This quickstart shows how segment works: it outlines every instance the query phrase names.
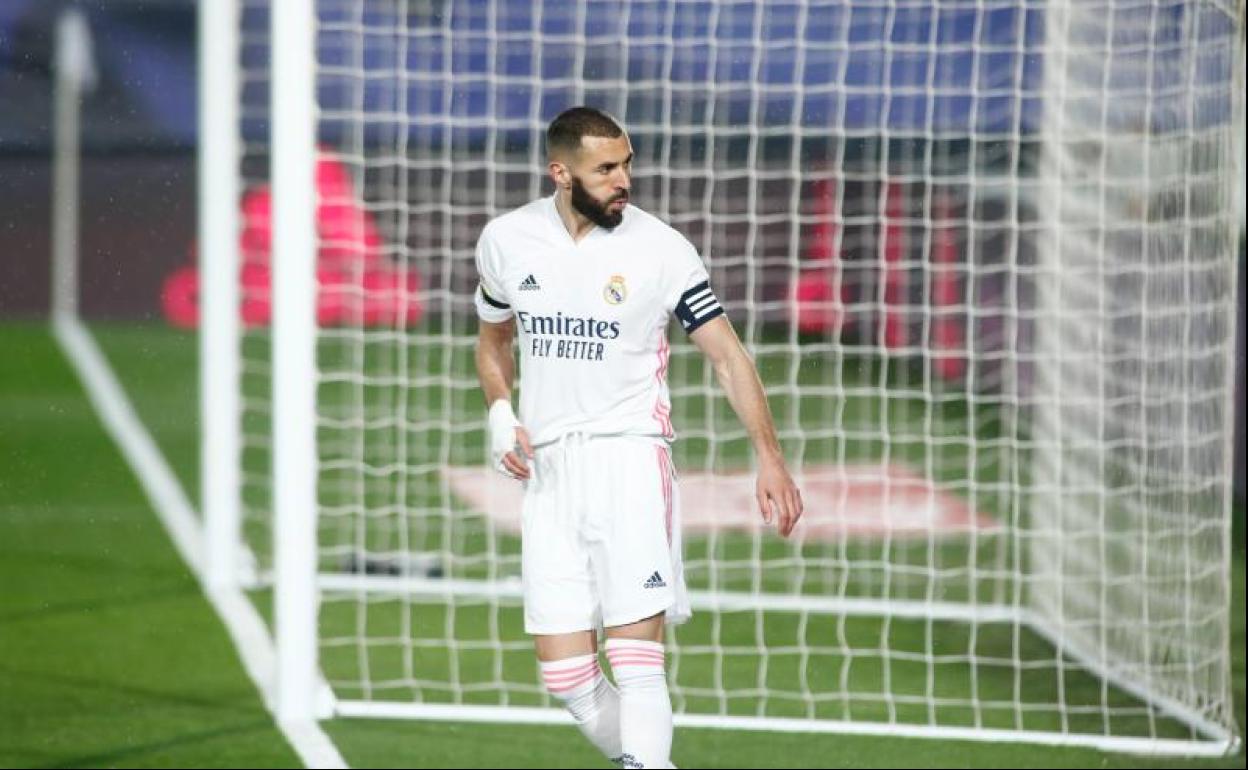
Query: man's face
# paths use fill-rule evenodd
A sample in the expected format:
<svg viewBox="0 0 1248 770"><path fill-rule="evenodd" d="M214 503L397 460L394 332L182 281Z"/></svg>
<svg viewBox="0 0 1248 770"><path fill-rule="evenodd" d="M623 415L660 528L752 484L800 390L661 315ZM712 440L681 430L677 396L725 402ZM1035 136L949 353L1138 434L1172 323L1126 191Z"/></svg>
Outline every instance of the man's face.
<svg viewBox="0 0 1248 770"><path fill-rule="evenodd" d="M631 185L631 161L634 155L627 134L616 138L584 137L580 151L567 167L571 180L571 203L577 211L598 226L610 229L619 225L628 202Z"/></svg>

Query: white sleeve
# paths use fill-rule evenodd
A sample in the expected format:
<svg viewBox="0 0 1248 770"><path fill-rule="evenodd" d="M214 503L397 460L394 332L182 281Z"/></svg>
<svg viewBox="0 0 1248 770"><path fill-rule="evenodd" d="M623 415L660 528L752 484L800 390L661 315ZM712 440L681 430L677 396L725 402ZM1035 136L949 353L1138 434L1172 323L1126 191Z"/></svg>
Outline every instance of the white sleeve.
<svg viewBox="0 0 1248 770"><path fill-rule="evenodd" d="M474 294L474 301L478 317L482 320L491 323L500 323L512 317L513 313L502 281L501 256L489 229L488 225L483 231L478 241L475 258L479 282Z"/></svg>
<svg viewBox="0 0 1248 770"><path fill-rule="evenodd" d="M691 243L681 237L681 246L676 249L669 281L666 305L669 311L677 317L686 333L691 333L705 323L725 313L710 286L708 273L699 255Z"/></svg>

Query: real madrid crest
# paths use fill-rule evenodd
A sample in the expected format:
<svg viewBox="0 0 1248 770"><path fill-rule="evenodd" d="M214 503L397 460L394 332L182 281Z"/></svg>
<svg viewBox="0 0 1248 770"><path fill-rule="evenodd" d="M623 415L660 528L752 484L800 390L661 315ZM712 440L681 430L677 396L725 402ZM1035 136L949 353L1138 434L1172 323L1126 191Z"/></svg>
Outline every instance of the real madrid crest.
<svg viewBox="0 0 1248 770"><path fill-rule="evenodd" d="M604 298L609 304L618 305L625 301L627 295L627 291L624 277L619 275L613 275L604 288L603 293Z"/></svg>

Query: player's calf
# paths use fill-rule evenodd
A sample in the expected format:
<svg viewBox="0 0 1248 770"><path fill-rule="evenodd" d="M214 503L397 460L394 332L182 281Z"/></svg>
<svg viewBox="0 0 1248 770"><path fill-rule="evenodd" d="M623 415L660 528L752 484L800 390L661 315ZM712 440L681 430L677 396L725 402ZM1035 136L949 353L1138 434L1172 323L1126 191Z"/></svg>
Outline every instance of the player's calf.
<svg viewBox="0 0 1248 770"><path fill-rule="evenodd" d="M555 661L541 661L540 665L543 679L548 691L565 705L576 721L583 734L611 761L619 762L622 753L620 735L620 696L603 674L596 654L587 654Z"/></svg>
<svg viewBox="0 0 1248 770"><path fill-rule="evenodd" d="M620 736L623 752L621 763L624 768L667 768L672 766L669 759L672 741L673 723L672 711L666 678L663 645L658 642L618 638L611 638L606 641L606 653L619 689L620 705Z"/></svg>

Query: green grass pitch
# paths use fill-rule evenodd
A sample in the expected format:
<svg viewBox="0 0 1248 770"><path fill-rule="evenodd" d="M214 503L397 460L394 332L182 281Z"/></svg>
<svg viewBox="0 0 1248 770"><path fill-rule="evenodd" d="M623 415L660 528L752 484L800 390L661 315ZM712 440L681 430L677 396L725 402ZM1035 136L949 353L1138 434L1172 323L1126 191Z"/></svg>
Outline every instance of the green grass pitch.
<svg viewBox="0 0 1248 770"><path fill-rule="evenodd" d="M298 760L268 716L243 671L222 627L161 529L127 466L107 437L45 326L7 323L0 330L0 545L0 767L297 766ZM1243 767L1243 755L1216 760L1150 760L1089 750L848 736L776 734L684 729L677 731L673 760L685 767ZM606 766L571 728L338 720L324 725L350 764L357 767ZM171 464L190 491L198 487L195 337L154 328L94 325L98 339ZM537 684L514 608L501 611L498 631L489 631L487 607L466 605L450 620L465 641L499 633L513 651L501 655L467 645L450 651L429 646L377 646L369 663L372 679L398 682L389 697L447 700L453 696L435 683L454 669L469 702L498 702L489 686L499 669L507 683ZM768 613L762 638L753 612L713 619L707 612L679 632L681 644L752 648L761 642L783 648L799 640L844 638L865 651L886 637L893 649L968 649L964 630L953 624L812 617L814 627L796 628L793 616ZM724 701L702 691L713 676L712 658L691 653L673 674L677 703L691 710L802 715L813 706L806 701L748 695ZM889 671L894 692L924 694L926 667L864 654L859 660L810 660L814 675L849 676L866 692ZM915 404L856 401L845 408L875 415L890 407L897 437L888 443L909 462L930 462L919 443L905 440L905 421L920 413L929 425L965 432L966 408L952 402L933 415ZM761 678L778 691L797 690L796 657L777 653L761 675L757 654L726 658L724 686L747 689ZM1233 688L1242 735L1244 712L1244 551L1240 510L1234 551ZM381 601L369 609L367 622L382 632L405 621L440 631L448 623L444 606ZM891 707L906 721L925 721L927 708L880 699L852 702L836 699L814 705L820 716L883 717ZM857 442L815 437L797 449L804 457L831 460L869 456L876 449L866 433ZM701 445L695 436L676 455L686 468L712 448L707 464L717 470L742 463L743 440ZM817 424L827 418L815 401L780 393L772 396L780 428ZM416 419L443 410L476 408L478 396L467 389L449 393L422 392L409 409ZM984 625L975 649L1043 658L1049 652L1039 640L998 638ZM857 384L892 374L868 367L849 374L810 367L797 373L802 384ZM689 432L732 424L720 398L687 406ZM936 668L936 695L967 698L967 663L951 661ZM324 653L328 675L346 682L358 677L359 651L349 646ZM466 462L479 455L479 434L451 431L439 452ZM451 550L462 557L478 554L487 545L466 513ZM470 376L461 350L417 362L436 375ZM691 539L686 558L732 557L739 543ZM980 675L976 695L986 702L1011 702L1015 684ZM359 620L352 605L330 602L322 620L331 636ZM1062 682L1070 702L1103 698L1096 680L1075 675ZM999 450L986 433L975 466L990 489ZM695 364L672 367L674 388L697 386L706 376ZM1026 696L1045 701L1057 683L1051 675L1025 684ZM398 676L414 655L430 674L424 687ZM419 530L431 548L450 536L438 525ZM544 703L539 691L518 687L510 702ZM938 717L953 724L975 718L952 707ZM941 459L950 474L969 466L964 456ZM1007 721L1013 713L985 708L979 718ZM1029 726L1041 726L1054 715L1029 712ZM473 559L464 557L455 567L471 575ZM826 556L817 544L807 558ZM515 542L493 544L514 553ZM972 423L990 426L987 414ZM768 555L786 554L780 543Z"/></svg>

